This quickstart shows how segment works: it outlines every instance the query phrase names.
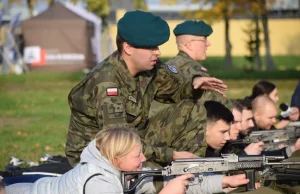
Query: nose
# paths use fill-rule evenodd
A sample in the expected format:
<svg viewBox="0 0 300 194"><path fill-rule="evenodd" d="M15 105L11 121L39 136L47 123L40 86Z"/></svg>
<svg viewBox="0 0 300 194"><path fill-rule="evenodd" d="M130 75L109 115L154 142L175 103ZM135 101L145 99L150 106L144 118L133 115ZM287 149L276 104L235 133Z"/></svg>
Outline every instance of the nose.
<svg viewBox="0 0 300 194"><path fill-rule="evenodd" d="M161 54L159 47L158 46L155 50L154 48L154 53L156 56L160 56Z"/></svg>
<svg viewBox="0 0 300 194"><path fill-rule="evenodd" d="M249 128L253 128L254 127L254 123L252 119L250 119L248 125L249 123Z"/></svg>
<svg viewBox="0 0 300 194"><path fill-rule="evenodd" d="M276 123L276 118L272 118L272 124Z"/></svg>
<svg viewBox="0 0 300 194"><path fill-rule="evenodd" d="M146 158L144 154L141 154L141 163L145 162L146 160Z"/></svg>
<svg viewBox="0 0 300 194"><path fill-rule="evenodd" d="M238 124L237 122L237 128L238 132L242 130L242 126L240 121Z"/></svg>
<svg viewBox="0 0 300 194"><path fill-rule="evenodd" d="M227 141L231 140L230 139L230 135L228 131L227 133L223 134L225 135L224 139Z"/></svg>
<svg viewBox="0 0 300 194"><path fill-rule="evenodd" d="M211 46L211 42L207 40L206 41L206 45L207 47Z"/></svg>

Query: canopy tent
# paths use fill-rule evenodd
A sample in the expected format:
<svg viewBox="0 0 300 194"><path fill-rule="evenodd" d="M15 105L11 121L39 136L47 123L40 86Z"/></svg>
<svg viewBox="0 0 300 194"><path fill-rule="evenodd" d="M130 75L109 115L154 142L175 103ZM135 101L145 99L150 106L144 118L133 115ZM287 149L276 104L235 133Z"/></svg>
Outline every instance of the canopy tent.
<svg viewBox="0 0 300 194"><path fill-rule="evenodd" d="M80 7L68 4L64 5L59 2L57 2L41 14L22 22L22 27L25 43L24 60L31 65L29 66L31 71L78 71L87 68L92 69L97 62L101 60L99 43L100 44L101 23L101 19Z"/></svg>

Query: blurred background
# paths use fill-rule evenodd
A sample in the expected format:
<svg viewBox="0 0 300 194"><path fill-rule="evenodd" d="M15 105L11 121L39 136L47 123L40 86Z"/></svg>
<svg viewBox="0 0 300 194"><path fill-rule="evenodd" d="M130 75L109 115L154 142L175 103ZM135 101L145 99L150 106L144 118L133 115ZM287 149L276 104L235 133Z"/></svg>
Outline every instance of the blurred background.
<svg viewBox="0 0 300 194"><path fill-rule="evenodd" d="M203 20L212 25L214 32L208 38L212 44L207 51L207 59L200 63L206 67L211 75L223 79L228 86L227 97L232 98L240 98L250 95L253 85L263 79L268 80L275 84L279 92L280 102L288 103L300 77L300 0L127 0L0 0L0 143L0 170L8 163L10 157L14 156L29 160L36 160L46 153L55 154L64 154L64 149L70 114L67 98L69 92L84 76L90 69L109 55L116 49L115 40L117 29L116 25L119 19L128 11L137 9L146 10L160 16L167 21L172 32L176 25L187 19ZM171 31L170 40L161 46L161 58L164 62L177 54L175 37Z"/></svg>

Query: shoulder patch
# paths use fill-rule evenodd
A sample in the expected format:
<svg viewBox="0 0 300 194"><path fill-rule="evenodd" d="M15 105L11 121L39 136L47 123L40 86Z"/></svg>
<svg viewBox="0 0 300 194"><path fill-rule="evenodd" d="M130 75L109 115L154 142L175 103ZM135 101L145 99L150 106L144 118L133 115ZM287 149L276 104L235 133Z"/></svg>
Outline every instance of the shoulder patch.
<svg viewBox="0 0 300 194"><path fill-rule="evenodd" d="M201 66L201 71L204 72L208 72L208 70L206 68L202 67Z"/></svg>
<svg viewBox="0 0 300 194"><path fill-rule="evenodd" d="M178 73L177 69L173 66L171 65L167 65L168 69L173 73L177 74Z"/></svg>
<svg viewBox="0 0 300 194"><path fill-rule="evenodd" d="M118 88L114 87L116 88L106 88L106 92L107 96L118 96Z"/></svg>

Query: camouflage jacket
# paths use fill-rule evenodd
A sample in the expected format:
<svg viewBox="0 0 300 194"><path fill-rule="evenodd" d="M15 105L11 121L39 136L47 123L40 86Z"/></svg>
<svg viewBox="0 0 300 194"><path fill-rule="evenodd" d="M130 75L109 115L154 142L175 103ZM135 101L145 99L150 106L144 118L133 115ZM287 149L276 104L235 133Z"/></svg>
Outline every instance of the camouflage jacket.
<svg viewBox="0 0 300 194"><path fill-rule="evenodd" d="M163 103L175 103L187 98L193 98L194 90L192 87L192 79L188 80L179 76L177 70L173 67L158 62L152 70L143 72L134 77L130 73L125 63L117 52L115 52L92 70L79 84L72 89L68 97L69 104L71 111L71 117L66 148L66 154L69 159L75 157L78 162L79 156L84 147L94 138L98 131L105 128L122 127L133 127L137 129L143 140L143 131L147 124L150 106L153 99ZM152 152L167 153L168 155L167 159L172 161L173 153L173 149L167 147L161 148L153 147L144 141L144 150L151 150ZM145 155L151 155L151 153L145 153Z"/></svg>
<svg viewBox="0 0 300 194"><path fill-rule="evenodd" d="M188 77L192 77L195 75L200 75L203 77L210 77L210 76L207 69L201 65L196 61L189 56L189 55L182 51L178 51L180 52L173 58L167 62L166 63L174 66L179 70L180 70L183 75Z"/></svg>
<svg viewBox="0 0 300 194"><path fill-rule="evenodd" d="M199 75L203 77L210 77L209 73L208 75L208 70L202 66L196 61L189 56L189 55L182 51L179 51L178 55L166 62L166 64L169 64L175 67L176 67L180 74L188 79L189 79L195 76L195 75ZM219 94L218 92L214 91L206 91L203 93L202 91L198 96L199 99L201 96L200 102L204 102L208 100L212 100L220 102L225 105L228 109L232 110L232 105L231 101Z"/></svg>

